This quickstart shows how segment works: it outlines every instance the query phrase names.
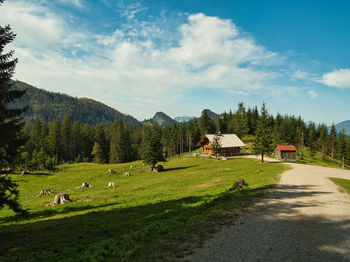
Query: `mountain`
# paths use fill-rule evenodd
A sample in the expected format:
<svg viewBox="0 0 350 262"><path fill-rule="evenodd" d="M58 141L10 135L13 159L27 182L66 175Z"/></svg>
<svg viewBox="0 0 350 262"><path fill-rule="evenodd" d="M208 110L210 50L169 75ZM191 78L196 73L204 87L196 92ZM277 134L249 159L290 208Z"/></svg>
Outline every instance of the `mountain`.
<svg viewBox="0 0 350 262"><path fill-rule="evenodd" d="M348 135L350 135L350 120L347 120L343 121L335 125L336 129L338 133L342 131L342 129L345 129L345 133ZM329 127L329 131L331 128L332 127Z"/></svg>
<svg viewBox="0 0 350 262"><path fill-rule="evenodd" d="M175 123L175 120L174 120L164 113L162 112L158 112L150 119L146 121L152 124L157 124L161 126L167 126L172 124Z"/></svg>
<svg viewBox="0 0 350 262"><path fill-rule="evenodd" d="M208 109L204 109L202 112L202 116L205 111L206 111L209 117L215 122L216 122L219 117L219 115L212 111Z"/></svg>
<svg viewBox="0 0 350 262"><path fill-rule="evenodd" d="M183 122L187 122L195 118L196 117L182 116L178 116L174 118L174 120L181 123Z"/></svg>
<svg viewBox="0 0 350 262"><path fill-rule="evenodd" d="M125 121L129 124L135 126L140 122L133 117L122 113L104 104L89 98L76 98L63 94L51 92L41 89L35 87L20 81L14 81L13 86L14 89L27 90L24 96L13 103L10 107L21 107L28 106L28 110L22 115L27 120L33 121L37 115L43 120L49 122L55 118L62 120L66 114L68 115L71 121L78 121L94 125L107 122L113 122L116 120L120 120Z"/></svg>

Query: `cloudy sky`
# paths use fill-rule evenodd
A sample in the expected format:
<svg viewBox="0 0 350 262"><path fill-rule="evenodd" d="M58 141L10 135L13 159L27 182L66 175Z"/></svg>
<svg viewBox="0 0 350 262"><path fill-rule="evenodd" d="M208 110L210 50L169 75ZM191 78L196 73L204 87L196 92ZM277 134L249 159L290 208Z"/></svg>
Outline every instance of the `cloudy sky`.
<svg viewBox="0 0 350 262"><path fill-rule="evenodd" d="M130 114L141 120L152 117L156 111L163 111L172 117L184 115L197 117L205 107L218 113L236 109L238 102L243 102L247 106L260 106L264 100L270 112L275 113L300 115L307 121L324 122L328 124L349 119L350 85L350 1L248 1L222 1L200 0L165 1L147 0L142 1L90 0L7 0L0 8L0 25L10 24L18 36L9 48L14 49L19 61L16 70L15 78L46 90L64 93L78 97L88 97L102 102L122 112Z"/></svg>

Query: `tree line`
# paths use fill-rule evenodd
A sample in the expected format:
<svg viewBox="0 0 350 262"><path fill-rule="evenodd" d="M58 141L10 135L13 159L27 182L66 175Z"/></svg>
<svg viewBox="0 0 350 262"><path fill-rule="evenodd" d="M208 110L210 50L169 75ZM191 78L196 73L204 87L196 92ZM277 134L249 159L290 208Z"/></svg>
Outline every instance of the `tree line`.
<svg viewBox="0 0 350 262"><path fill-rule="evenodd" d="M317 151L321 151L322 159L327 156L348 164L350 160L350 138L346 136L344 130L338 134L333 123L331 130L324 124L316 125L312 122L306 123L299 117L278 114L274 117L268 113L264 104L260 111L256 107L246 109L243 103L239 103L236 111L220 114L215 123L204 109L200 118L181 123L177 123L164 127L143 122L136 126L132 126L122 121L118 120L113 123L99 124L95 126L76 121L71 122L67 115L62 121L55 119L49 123L37 117L33 123L28 120L23 129L23 137L27 141L21 148L16 163L26 168L39 170L50 169L61 163L91 162L102 163L119 163L143 159L144 150L151 135L158 139L165 157L184 153L199 147L198 141L206 134L219 132L224 133L234 133L244 140L247 135L255 136L256 142L253 150L260 154L261 147L257 146L259 139L264 139L264 153L270 153L277 144L292 144L296 146L299 153L299 158L304 159L302 148L308 147L310 160L314 158Z"/></svg>

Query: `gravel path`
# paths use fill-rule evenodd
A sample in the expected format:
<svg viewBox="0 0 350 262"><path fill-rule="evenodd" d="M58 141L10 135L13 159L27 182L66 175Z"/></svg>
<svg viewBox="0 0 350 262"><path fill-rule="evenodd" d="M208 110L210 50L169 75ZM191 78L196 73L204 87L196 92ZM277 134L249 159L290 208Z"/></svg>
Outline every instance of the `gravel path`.
<svg viewBox="0 0 350 262"><path fill-rule="evenodd" d="M232 261L350 261L350 197L345 193L339 192L337 186L326 177L334 177L350 179L350 171L338 169L294 164L290 164L292 169L282 174L280 184L261 201L239 218L233 218L234 224L223 228L204 243L203 247L195 250L193 254L187 256L184 260L202 262L211 261L215 262Z"/></svg>

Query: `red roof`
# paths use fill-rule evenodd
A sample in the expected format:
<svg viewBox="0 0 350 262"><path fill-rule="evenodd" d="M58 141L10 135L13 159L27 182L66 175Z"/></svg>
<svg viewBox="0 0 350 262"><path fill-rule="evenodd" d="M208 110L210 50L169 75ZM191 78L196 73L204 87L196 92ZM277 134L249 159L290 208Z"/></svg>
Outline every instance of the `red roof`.
<svg viewBox="0 0 350 262"><path fill-rule="evenodd" d="M281 151L296 151L296 149L294 145L277 145L277 148Z"/></svg>

